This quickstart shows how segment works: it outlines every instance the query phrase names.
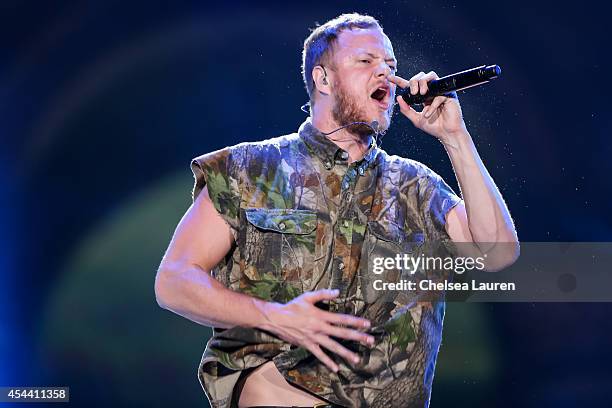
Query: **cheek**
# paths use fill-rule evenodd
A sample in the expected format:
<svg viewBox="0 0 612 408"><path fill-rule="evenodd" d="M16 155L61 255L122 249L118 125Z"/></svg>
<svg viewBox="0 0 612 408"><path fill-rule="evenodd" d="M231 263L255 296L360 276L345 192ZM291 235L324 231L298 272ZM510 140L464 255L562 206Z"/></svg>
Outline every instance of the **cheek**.
<svg viewBox="0 0 612 408"><path fill-rule="evenodd" d="M367 92L368 86L368 78L363 75L352 75L343 77L342 81L346 89L350 90L351 94L356 95L363 95Z"/></svg>
<svg viewBox="0 0 612 408"><path fill-rule="evenodd" d="M352 98L359 99L363 97L364 92L362 88L362 87L357 86L355 82L348 82L347 80L347 92Z"/></svg>

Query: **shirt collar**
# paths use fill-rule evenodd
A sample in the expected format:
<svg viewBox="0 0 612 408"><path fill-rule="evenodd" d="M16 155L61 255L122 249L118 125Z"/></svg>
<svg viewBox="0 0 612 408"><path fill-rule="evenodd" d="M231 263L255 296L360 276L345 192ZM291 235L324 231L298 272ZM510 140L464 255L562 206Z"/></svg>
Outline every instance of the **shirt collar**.
<svg viewBox="0 0 612 408"><path fill-rule="evenodd" d="M318 157L327 169L331 169L337 160L342 158L343 154L347 159L349 154L339 147L311 123L311 118L307 118L299 128L298 133L308 148L314 155ZM378 148L374 137L370 136L370 144L368 149L361 160L355 164L362 169L358 171L362 174L369 167L374 164L378 152Z"/></svg>

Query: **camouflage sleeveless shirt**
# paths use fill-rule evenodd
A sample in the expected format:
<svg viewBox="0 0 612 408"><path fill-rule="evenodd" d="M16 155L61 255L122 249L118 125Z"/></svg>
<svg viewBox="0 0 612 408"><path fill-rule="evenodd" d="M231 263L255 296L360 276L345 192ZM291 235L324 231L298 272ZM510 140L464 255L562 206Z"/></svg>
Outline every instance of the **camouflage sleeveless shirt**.
<svg viewBox="0 0 612 408"><path fill-rule="evenodd" d="M334 374L306 350L288 343L263 330L242 328L215 329L200 363L199 378L212 407L230 407L233 388L242 371L272 361L288 382L333 403L348 407L426 407L429 403L434 369L441 338L445 301L422 301L400 291L389 296L373 289L372 260L376 257L392 257L397 254L412 253L428 241L450 242L445 226L445 214L461 200L438 175L419 162L386 154L373 140L364 158L349 164L348 155L306 120L297 133L254 143L244 143L197 157L190 164L195 177L193 200L206 185L215 208L232 229L236 243L229 254L212 272L214 277L228 288L266 300L285 303L304 292L321 289L340 289L340 297L329 304L329 311L357 315L371 320L375 344L372 349L350 341L340 342L361 356L361 362L356 365L328 352L341 369ZM400 279L404 271L388 270L386 280Z"/></svg>

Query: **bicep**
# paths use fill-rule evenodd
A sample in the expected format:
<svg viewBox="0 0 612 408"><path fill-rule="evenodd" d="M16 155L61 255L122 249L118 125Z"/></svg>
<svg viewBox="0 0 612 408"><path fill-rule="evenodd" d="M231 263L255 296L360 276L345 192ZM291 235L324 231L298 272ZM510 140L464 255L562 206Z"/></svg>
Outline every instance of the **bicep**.
<svg viewBox="0 0 612 408"><path fill-rule="evenodd" d="M231 249L234 242L234 238L231 228L216 210L208 194L208 190L205 186L181 219L174 233L171 241L162 261L162 265L178 263L197 265L208 272L221 261Z"/></svg>
<svg viewBox="0 0 612 408"><path fill-rule="evenodd" d="M473 242L473 239L469 229L467 213L464 202L462 200L452 208L446 215L446 230L452 241L456 243L459 242Z"/></svg>

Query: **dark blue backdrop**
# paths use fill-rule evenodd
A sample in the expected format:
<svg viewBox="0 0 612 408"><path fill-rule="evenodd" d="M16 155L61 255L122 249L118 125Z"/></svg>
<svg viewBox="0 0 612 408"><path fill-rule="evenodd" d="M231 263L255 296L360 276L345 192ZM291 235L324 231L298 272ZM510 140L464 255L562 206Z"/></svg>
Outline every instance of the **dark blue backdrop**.
<svg viewBox="0 0 612 408"><path fill-rule="evenodd" d="M0 180L1 190L0 237L0 385L71 385L73 404L94 406L112 404L166 406L173 401L206 405L194 373L209 330L157 309L153 293L154 273L175 225L189 204L192 179L188 166L191 157L232 144L294 132L306 115L298 108L307 100L300 76L301 45L310 27L344 12L357 11L377 16L394 44L402 77L431 69L442 75L486 63L502 66L502 77L495 82L460 95L466 121L484 161L508 202L522 241L611 241L611 112L605 77L609 73L609 17L596 2L433 2L390 1L281 3L225 2L212 5L201 2L3 2L0 6ZM603 406L611 402L610 304L450 304L431 407L462 406ZM407 119L397 116L382 145L387 151L425 162L456 187L449 161L438 142L412 128Z"/></svg>

